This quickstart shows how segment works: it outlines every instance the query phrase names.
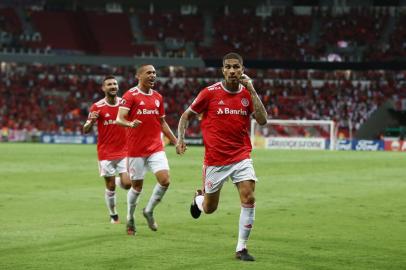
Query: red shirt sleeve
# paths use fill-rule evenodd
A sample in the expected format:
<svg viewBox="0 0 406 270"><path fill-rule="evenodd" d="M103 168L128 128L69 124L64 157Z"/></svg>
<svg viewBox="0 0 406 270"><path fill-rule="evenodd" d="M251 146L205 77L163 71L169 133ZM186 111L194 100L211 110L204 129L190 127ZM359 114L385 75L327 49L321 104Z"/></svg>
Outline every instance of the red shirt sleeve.
<svg viewBox="0 0 406 270"><path fill-rule="evenodd" d="M190 107L191 110L198 114L202 113L202 112L206 111L209 103L209 92L206 87L205 89L204 89L200 92L193 102Z"/></svg>
<svg viewBox="0 0 406 270"><path fill-rule="evenodd" d="M158 109L159 111L159 117L165 117L165 113L164 102L162 95L160 95L160 105Z"/></svg>
<svg viewBox="0 0 406 270"><path fill-rule="evenodd" d="M130 90L124 94L124 95L121 100L120 107L126 108L130 110L133 105L134 101L132 93L134 93Z"/></svg>

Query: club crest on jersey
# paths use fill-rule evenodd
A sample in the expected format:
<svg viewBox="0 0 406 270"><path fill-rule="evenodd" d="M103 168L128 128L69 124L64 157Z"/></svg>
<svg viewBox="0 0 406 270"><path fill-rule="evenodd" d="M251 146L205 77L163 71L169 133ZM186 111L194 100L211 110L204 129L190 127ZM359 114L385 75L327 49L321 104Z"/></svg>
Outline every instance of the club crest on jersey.
<svg viewBox="0 0 406 270"><path fill-rule="evenodd" d="M126 104L126 100L125 99L121 99L120 105L121 104L122 105Z"/></svg>
<svg viewBox="0 0 406 270"><path fill-rule="evenodd" d="M159 108L160 104L159 100L155 100L155 104L157 108L158 106Z"/></svg>
<svg viewBox="0 0 406 270"><path fill-rule="evenodd" d="M246 98L242 98L241 100L241 104L245 107L249 106L249 102Z"/></svg>

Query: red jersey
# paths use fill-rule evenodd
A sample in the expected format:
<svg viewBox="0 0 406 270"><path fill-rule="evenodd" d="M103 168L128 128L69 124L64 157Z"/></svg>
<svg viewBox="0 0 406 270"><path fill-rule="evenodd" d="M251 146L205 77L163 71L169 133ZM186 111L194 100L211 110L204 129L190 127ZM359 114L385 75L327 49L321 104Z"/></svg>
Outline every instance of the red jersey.
<svg viewBox="0 0 406 270"><path fill-rule="evenodd" d="M134 87L126 92L122 98L121 107L129 110L127 120L131 122L136 119L142 122L137 128L128 128L128 157L144 157L152 155L154 153L164 150L163 143L161 136L162 129L160 119L165 117L164 105L162 96L156 91L151 89L149 94L144 93L136 87Z"/></svg>
<svg viewBox="0 0 406 270"><path fill-rule="evenodd" d="M203 117L201 122L201 126L205 148L205 157L204 164L210 166L215 166L228 165L249 158L252 148L249 135L250 121L250 117L253 111L252 99L248 90L240 84L239 92L231 92L225 89L221 82L219 82L203 89L196 98L190 107L192 111L198 114L203 113Z"/></svg>
<svg viewBox="0 0 406 270"><path fill-rule="evenodd" d="M98 130L98 140L97 144L98 160L112 160L121 159L127 156L126 141L126 131L124 127L119 126L115 123L121 98L116 98L116 104L111 105L104 99L102 99L91 106L89 116L90 121L90 113L94 111L99 111L99 116L96 122Z"/></svg>

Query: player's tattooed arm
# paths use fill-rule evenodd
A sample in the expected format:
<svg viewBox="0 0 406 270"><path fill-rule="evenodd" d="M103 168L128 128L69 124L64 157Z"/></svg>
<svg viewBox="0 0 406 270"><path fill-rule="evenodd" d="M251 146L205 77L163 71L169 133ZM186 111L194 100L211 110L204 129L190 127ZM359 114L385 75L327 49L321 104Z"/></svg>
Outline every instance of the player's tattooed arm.
<svg viewBox="0 0 406 270"><path fill-rule="evenodd" d="M187 148L186 146L185 139L185 132L188 126L189 122L189 120L193 118L196 114L188 108L182 115L179 121L178 128L178 137L176 146L176 150L177 154L184 154Z"/></svg>
<svg viewBox="0 0 406 270"><path fill-rule="evenodd" d="M160 120L162 129L162 131L164 134L170 141L173 145L176 145L177 143L177 139L170 128L166 121L164 117L163 116Z"/></svg>
<svg viewBox="0 0 406 270"><path fill-rule="evenodd" d="M83 133L89 133L94 124L97 120L99 116L99 111L93 111L89 114L89 118L85 123L83 127Z"/></svg>
<svg viewBox="0 0 406 270"><path fill-rule="evenodd" d="M240 83L244 86L246 87L249 92L250 93L253 104L254 110L254 116L259 125L265 125L267 122L267 116L268 118L267 112L255 89L253 85L252 81L247 75L243 74L240 79Z"/></svg>

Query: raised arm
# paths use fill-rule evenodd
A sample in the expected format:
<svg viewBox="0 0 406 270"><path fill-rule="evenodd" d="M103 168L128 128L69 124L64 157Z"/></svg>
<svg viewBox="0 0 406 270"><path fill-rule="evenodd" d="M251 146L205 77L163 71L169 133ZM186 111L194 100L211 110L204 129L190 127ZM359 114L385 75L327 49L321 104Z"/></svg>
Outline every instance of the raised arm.
<svg viewBox="0 0 406 270"><path fill-rule="evenodd" d="M163 116L160 120L162 129L162 131L167 138L169 139L172 144L176 145L177 143L177 139L168 125L164 117Z"/></svg>
<svg viewBox="0 0 406 270"><path fill-rule="evenodd" d="M181 155L184 154L187 148L184 140L185 138L185 132L191 119L197 115L193 111L188 108L182 115L179 121L178 128L178 137L176 147L176 152Z"/></svg>
<svg viewBox="0 0 406 270"><path fill-rule="evenodd" d="M250 93L253 104L254 112L254 118L256 119L257 123L261 125L265 125L267 122L267 112L254 87L252 81L247 75L243 74L240 80L241 84L242 84L246 87L249 92Z"/></svg>
<svg viewBox="0 0 406 270"><path fill-rule="evenodd" d="M141 124L142 122L136 119L135 120L131 122L127 120L129 109L121 107L119 107L119 110L116 119L116 124L126 127L135 128Z"/></svg>
<svg viewBox="0 0 406 270"><path fill-rule="evenodd" d="M99 116L99 111L92 111L89 116L89 118L85 123L83 127L83 133L89 133L94 124Z"/></svg>

